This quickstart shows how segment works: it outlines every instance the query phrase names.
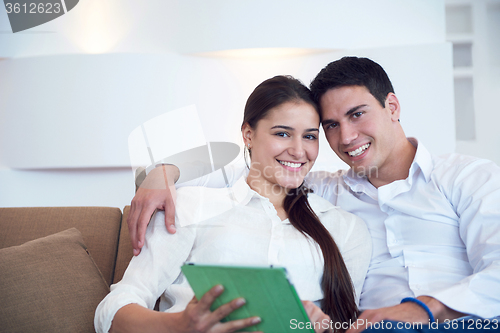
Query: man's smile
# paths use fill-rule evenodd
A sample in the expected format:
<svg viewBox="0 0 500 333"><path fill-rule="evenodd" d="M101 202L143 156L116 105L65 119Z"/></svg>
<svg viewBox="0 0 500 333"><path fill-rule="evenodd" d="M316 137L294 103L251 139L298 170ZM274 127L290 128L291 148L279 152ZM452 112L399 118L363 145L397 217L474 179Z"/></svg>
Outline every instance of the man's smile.
<svg viewBox="0 0 500 333"><path fill-rule="evenodd" d="M367 143L361 146L356 149L350 151L346 151L347 154L351 157L357 157L364 153L368 148L371 144L372 143Z"/></svg>

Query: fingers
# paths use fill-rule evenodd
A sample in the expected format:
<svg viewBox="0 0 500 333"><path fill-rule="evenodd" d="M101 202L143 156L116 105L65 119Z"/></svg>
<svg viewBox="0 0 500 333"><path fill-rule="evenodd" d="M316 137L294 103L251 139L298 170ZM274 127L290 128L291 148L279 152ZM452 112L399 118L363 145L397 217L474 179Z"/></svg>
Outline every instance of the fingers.
<svg viewBox="0 0 500 333"><path fill-rule="evenodd" d="M175 198L174 200L176 190L174 186L171 186L167 188L167 196L165 200L164 206L165 208L165 224L168 232L172 234L176 233L175 222Z"/></svg>
<svg viewBox="0 0 500 333"><path fill-rule="evenodd" d="M243 306L246 302L243 298L238 298L217 308L212 314L213 317L216 322L221 320L226 317L232 312L237 309Z"/></svg>
<svg viewBox="0 0 500 333"><path fill-rule="evenodd" d="M224 290L223 286L221 285L217 285L213 287L209 290L209 291L205 293L199 301L199 305L198 309L202 312L209 311L212 304L215 300Z"/></svg>
<svg viewBox="0 0 500 333"><path fill-rule="evenodd" d="M138 246L137 229L137 222L141 211L142 210L136 206L138 206L134 198L131 203L131 207L128 215L127 220L128 229L133 249L134 256L138 255L140 252L140 247Z"/></svg>
<svg viewBox="0 0 500 333"><path fill-rule="evenodd" d="M222 323L215 328L217 329L213 331L222 333L233 332L255 325L259 324L261 322L261 318L259 317L252 317L248 318L237 320Z"/></svg>
<svg viewBox="0 0 500 333"><path fill-rule="evenodd" d="M222 323L220 321L231 313L245 304L245 300L242 298L238 298L217 308L215 311L211 312L210 308L216 298L222 294L224 289L221 285L217 285L204 294L202 298L198 301L194 298L188 305L185 310L189 319L191 327L200 332L221 333L234 332L257 324L261 322L260 317L253 317L235 320Z"/></svg>
<svg viewBox="0 0 500 333"><path fill-rule="evenodd" d="M210 325L214 325L213 332L221 333L234 332L244 328L252 326L260 323L262 318L258 317L253 317L229 321L223 323L219 322L237 309L241 307L247 302L242 298L238 298L234 300L221 306L211 313L209 321Z"/></svg>
<svg viewBox="0 0 500 333"><path fill-rule="evenodd" d="M315 325L313 326L316 333L328 331L329 326L328 325L324 325L324 323L329 323L330 321L330 317L324 313L321 309L312 302L310 301L302 301L304 308L305 309L311 323L320 323L320 325Z"/></svg>
<svg viewBox="0 0 500 333"><path fill-rule="evenodd" d="M157 204L152 195L160 196L162 194L155 190L144 189L140 188L131 203L131 209L127 218L128 227L133 249L134 255L138 255L140 252L144 244L146 229L152 216L156 209L162 209L165 207L161 204Z"/></svg>
<svg viewBox="0 0 500 333"><path fill-rule="evenodd" d="M134 255L138 255L144 243L147 226L150 220L152 215L156 209L165 210L165 223L169 233L175 233L175 191L174 180L179 177L179 171L177 167L173 166L161 166L154 169L147 175L137 191L132 201L129 215L127 219Z"/></svg>
<svg viewBox="0 0 500 333"><path fill-rule="evenodd" d="M313 311L314 307L315 306L313 302L309 301L302 301L302 303L307 314L309 315Z"/></svg>
<svg viewBox="0 0 500 333"><path fill-rule="evenodd" d="M145 239L145 235L147 227L156 208L153 206L147 206L142 208L140 215L137 221L137 246L140 250L143 247Z"/></svg>

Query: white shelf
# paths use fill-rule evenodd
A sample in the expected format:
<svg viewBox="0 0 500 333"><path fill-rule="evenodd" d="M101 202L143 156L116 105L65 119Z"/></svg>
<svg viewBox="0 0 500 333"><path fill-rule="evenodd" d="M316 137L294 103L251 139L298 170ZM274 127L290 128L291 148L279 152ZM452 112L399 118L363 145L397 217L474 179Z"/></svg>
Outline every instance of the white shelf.
<svg viewBox="0 0 500 333"><path fill-rule="evenodd" d="M453 69L454 78L472 78L473 76L473 68L471 67L457 67Z"/></svg>
<svg viewBox="0 0 500 333"><path fill-rule="evenodd" d="M474 39L474 34L472 33L454 33L452 34L450 33L446 35L446 40L455 44L466 44L473 43Z"/></svg>

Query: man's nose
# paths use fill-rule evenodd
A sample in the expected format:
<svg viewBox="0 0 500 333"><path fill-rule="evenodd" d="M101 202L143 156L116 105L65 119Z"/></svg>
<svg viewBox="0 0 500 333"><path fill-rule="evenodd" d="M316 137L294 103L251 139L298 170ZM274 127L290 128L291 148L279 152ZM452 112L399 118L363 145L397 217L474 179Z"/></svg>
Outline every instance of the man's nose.
<svg viewBox="0 0 500 333"><path fill-rule="evenodd" d="M343 145L348 145L352 142L358 137L358 133L355 127L349 124L343 124L340 128L340 138Z"/></svg>

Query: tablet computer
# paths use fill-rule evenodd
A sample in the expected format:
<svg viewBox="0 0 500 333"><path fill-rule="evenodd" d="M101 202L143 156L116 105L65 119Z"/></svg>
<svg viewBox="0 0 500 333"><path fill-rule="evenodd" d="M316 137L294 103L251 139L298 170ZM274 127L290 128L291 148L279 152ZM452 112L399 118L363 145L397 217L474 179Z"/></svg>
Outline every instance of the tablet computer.
<svg viewBox="0 0 500 333"><path fill-rule="evenodd" d="M217 284L224 286L224 292L212 303L212 310L239 297L243 297L247 301L244 306L234 311L222 321L227 321L257 316L261 318L261 323L242 330L247 332L260 331L273 333L278 332L314 332L306 312L293 285L288 279L286 269L282 267L252 267L212 265L186 263L181 268L198 300L208 291Z"/></svg>

